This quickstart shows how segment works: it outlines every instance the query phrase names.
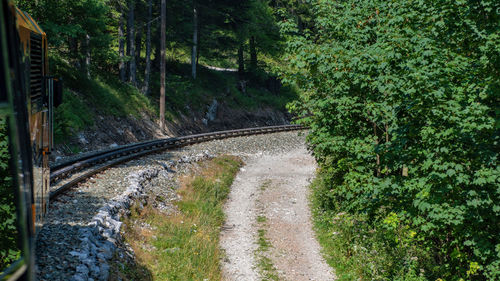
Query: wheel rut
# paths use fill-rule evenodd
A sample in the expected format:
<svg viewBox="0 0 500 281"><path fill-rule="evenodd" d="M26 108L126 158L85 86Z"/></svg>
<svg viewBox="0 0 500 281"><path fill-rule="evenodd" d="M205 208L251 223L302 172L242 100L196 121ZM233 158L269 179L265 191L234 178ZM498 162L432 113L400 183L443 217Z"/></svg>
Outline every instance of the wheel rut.
<svg viewBox="0 0 500 281"><path fill-rule="evenodd" d="M312 229L311 217L308 202L309 184L315 173L316 165L314 160L304 146L285 152L268 155L254 155L247 158L246 165L240 172L234 182L225 209L227 217L221 236L221 246L227 255L222 262L224 280L291 280L295 281L306 280L335 280L335 276L332 270L322 258L319 245Z"/></svg>

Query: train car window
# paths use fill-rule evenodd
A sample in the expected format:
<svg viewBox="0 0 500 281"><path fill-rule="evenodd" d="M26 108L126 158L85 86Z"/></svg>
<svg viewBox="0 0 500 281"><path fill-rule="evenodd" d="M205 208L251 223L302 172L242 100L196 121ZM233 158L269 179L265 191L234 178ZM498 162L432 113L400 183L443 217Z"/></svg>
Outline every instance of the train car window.
<svg viewBox="0 0 500 281"><path fill-rule="evenodd" d="M0 280L2 275L7 274L7 271L15 269L15 263L21 259L21 244L19 240L20 237L18 216L19 212L17 208L18 196L18 190L14 180L16 173L12 168L11 161L11 149L9 137L9 129L7 123L7 118L0 116Z"/></svg>

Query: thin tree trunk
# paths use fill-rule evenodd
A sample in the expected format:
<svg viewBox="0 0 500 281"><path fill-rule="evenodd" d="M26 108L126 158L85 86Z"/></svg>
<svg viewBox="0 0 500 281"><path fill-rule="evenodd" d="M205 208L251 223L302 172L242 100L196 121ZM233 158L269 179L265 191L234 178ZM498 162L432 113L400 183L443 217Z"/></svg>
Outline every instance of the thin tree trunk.
<svg viewBox="0 0 500 281"><path fill-rule="evenodd" d="M196 58L196 65L198 68L199 64L199 59L201 51L201 49L202 48L198 47ZM198 42L199 40L199 33L198 35Z"/></svg>
<svg viewBox="0 0 500 281"><path fill-rule="evenodd" d="M73 58L71 62L74 66L77 66L80 62L78 58L78 39L73 37L70 37L68 40L69 49L70 53L70 57Z"/></svg>
<svg viewBox="0 0 500 281"><path fill-rule="evenodd" d="M85 66L87 78L89 78L89 80L91 76L90 73L91 58L90 41L90 37L87 33L85 40L85 49L86 55L85 62Z"/></svg>
<svg viewBox="0 0 500 281"><path fill-rule="evenodd" d="M154 59L152 65L153 69L157 71L161 70L160 69L161 59L161 39L160 41L161 35L161 27L158 27L156 30L155 38L154 43L155 41L155 46ZM161 20L159 21L160 25L161 25Z"/></svg>
<svg viewBox="0 0 500 281"><path fill-rule="evenodd" d="M238 73L240 76L241 78L243 75L245 70L244 67L244 47L243 42L241 42L238 49Z"/></svg>
<svg viewBox="0 0 500 281"><path fill-rule="evenodd" d="M141 65L141 59L142 43L143 31L142 22L137 22L136 26L137 25L142 26L137 29L136 43L136 47L135 49L136 51L136 55L135 59L136 67Z"/></svg>
<svg viewBox="0 0 500 281"><path fill-rule="evenodd" d="M193 42L191 58L192 71L192 75L193 79L196 79L197 63L197 55L198 35L198 16L197 11L196 2L197 1L193 0Z"/></svg>
<svg viewBox="0 0 500 281"><path fill-rule="evenodd" d="M119 28L118 33L119 31L119 53L120 61L119 65L120 79L123 82L127 81L126 80L126 75L125 54L125 39L124 35L125 23L125 12L124 5L123 3L119 3L120 13L120 21Z"/></svg>
<svg viewBox="0 0 500 281"><path fill-rule="evenodd" d="M150 84L151 62L151 31L152 9L152 0L148 0L148 12L147 25L146 46L146 61L145 78L143 92L145 95L149 95L150 88Z"/></svg>
<svg viewBox="0 0 500 281"><path fill-rule="evenodd" d="M166 37L166 0L161 0L161 57L160 62L161 64L160 69L161 73L160 104L160 125L161 129L165 129L165 89L166 67Z"/></svg>
<svg viewBox="0 0 500 281"><path fill-rule="evenodd" d="M136 80L136 73L135 50L135 21L134 17L135 11L134 12L135 4L135 0L130 0L129 3L129 29L128 27L129 35L129 46L130 52L129 75L129 81L132 85L136 86L137 85Z"/></svg>
<svg viewBox="0 0 500 281"><path fill-rule="evenodd" d="M255 42L255 37L251 35L249 44L250 50L250 66L254 71L257 67L257 54Z"/></svg>

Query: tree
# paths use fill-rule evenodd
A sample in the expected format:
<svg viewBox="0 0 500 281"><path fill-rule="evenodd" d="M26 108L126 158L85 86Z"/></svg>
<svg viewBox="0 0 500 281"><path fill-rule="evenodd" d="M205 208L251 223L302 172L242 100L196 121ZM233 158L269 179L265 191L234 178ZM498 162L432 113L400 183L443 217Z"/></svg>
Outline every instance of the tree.
<svg viewBox="0 0 500 281"><path fill-rule="evenodd" d="M147 25L146 46L146 59L145 78L144 83L143 92L145 95L149 95L150 89L151 64L151 41L152 9L152 0L148 0L148 8Z"/></svg>
<svg viewBox="0 0 500 281"><path fill-rule="evenodd" d="M500 276L500 245L497 238L500 227L498 144L500 137L498 101L500 90L499 55L500 1L365 1L350 0L346 1L314 1L311 5L314 21L298 21L294 15L280 24L287 41L286 58L289 63L283 69L285 81L301 88L300 100L289 107L302 118L301 123L310 127L308 141L319 164L323 186L321 204L324 214L343 213L356 219L356 228L377 232L388 253L397 248L403 256L399 260L369 268L367 279L408 280L403 278L420 271L427 280L498 280ZM365 239L361 233L358 238L349 239L353 243Z"/></svg>
<svg viewBox="0 0 500 281"><path fill-rule="evenodd" d="M197 55L198 33L198 15L196 3L196 0L193 0L193 43L191 57L192 78L196 80Z"/></svg>
<svg viewBox="0 0 500 281"><path fill-rule="evenodd" d="M161 76L160 96L160 125L161 129L165 129L165 90L166 68L166 0L161 0L161 57L160 62L161 66L160 67Z"/></svg>
<svg viewBox="0 0 500 281"><path fill-rule="evenodd" d="M135 13L135 0L129 0L129 4L128 25L128 35L129 41L128 41L130 53L129 54L130 58L129 67L129 81L132 85L137 86L136 71L136 51L135 46L136 48L135 41L136 36L135 17L134 19Z"/></svg>
<svg viewBox="0 0 500 281"><path fill-rule="evenodd" d="M124 32L125 26L125 7L124 9L125 4L121 1L120 0L118 1L119 11L119 26L118 33L119 39L118 37L119 43L119 57L120 61L119 64L119 72L120 80L123 82L127 81L126 80L126 74L125 53L125 36Z"/></svg>

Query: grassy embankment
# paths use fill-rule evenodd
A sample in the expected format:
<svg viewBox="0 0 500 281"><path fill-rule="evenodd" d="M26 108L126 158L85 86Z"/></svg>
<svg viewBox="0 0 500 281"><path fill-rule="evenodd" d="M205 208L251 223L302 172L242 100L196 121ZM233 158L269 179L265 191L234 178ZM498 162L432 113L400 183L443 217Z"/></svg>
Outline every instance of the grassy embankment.
<svg viewBox="0 0 500 281"><path fill-rule="evenodd" d="M137 206L133 206L131 216L124 221L124 239L133 248L137 258L137 265L132 267L126 267L119 271L124 280L150 280L221 280L221 275L219 262L222 254L218 246L220 229L224 221L223 204L230 190L230 186L242 163L240 159L230 156L224 156L202 163L202 170L195 175L187 176L181 180L181 186L178 192L183 198L175 204L179 212L168 215L152 208L150 204L141 209ZM147 231L139 226L149 223L150 227Z"/></svg>

